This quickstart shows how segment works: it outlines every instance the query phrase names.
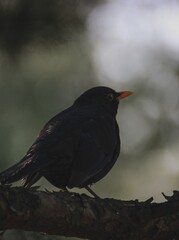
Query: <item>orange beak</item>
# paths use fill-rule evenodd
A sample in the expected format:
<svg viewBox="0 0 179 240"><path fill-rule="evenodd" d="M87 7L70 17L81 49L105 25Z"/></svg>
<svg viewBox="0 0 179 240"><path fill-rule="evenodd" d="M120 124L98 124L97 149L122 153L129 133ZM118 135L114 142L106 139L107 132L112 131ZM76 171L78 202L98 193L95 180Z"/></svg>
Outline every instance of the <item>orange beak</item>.
<svg viewBox="0 0 179 240"><path fill-rule="evenodd" d="M120 100L129 96L133 94L132 93L131 91L121 91L123 92L119 92L117 98L118 99Z"/></svg>

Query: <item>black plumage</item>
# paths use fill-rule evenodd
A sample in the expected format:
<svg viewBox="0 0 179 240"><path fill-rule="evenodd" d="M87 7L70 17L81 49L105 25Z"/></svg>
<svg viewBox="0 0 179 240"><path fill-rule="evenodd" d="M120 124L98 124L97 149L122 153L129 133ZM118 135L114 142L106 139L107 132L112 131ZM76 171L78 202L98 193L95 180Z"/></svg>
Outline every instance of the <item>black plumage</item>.
<svg viewBox="0 0 179 240"><path fill-rule="evenodd" d="M0 173L0 181L2 184L11 183L24 178L24 186L29 187L32 185L43 176L52 184L57 187L63 189L76 187L85 188L91 192L95 196L95 194L88 186L98 181L108 173L116 161L120 152L120 141L118 125L116 121L116 117L119 101L123 98L132 94L129 91L117 92L107 87L95 87L85 92L75 101L73 105L55 116L44 126L39 135L24 157L16 164L4 171Z"/></svg>

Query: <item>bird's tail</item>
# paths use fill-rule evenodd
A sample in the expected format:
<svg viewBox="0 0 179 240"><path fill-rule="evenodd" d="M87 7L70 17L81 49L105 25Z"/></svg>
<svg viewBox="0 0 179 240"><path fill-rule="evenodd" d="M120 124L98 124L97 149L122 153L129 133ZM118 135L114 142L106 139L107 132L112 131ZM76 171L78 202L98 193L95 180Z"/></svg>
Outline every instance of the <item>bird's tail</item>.
<svg viewBox="0 0 179 240"><path fill-rule="evenodd" d="M0 173L0 180L1 184L7 184L12 183L25 178L29 175L33 174L35 172L35 168L33 167L33 163L32 158L25 158L25 156L22 160L9 168Z"/></svg>
<svg viewBox="0 0 179 240"><path fill-rule="evenodd" d="M7 169L0 173L0 180L1 184L5 184L12 183L21 179L24 177L23 170L22 162L21 164L20 162L16 164Z"/></svg>

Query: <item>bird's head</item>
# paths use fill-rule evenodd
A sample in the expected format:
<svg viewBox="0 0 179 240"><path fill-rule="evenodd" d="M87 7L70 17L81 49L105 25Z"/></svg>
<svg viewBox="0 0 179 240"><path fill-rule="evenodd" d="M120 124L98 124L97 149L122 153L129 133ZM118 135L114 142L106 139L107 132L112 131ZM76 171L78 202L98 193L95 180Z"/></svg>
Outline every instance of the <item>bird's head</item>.
<svg viewBox="0 0 179 240"><path fill-rule="evenodd" d="M102 106L107 109L111 112L115 114L117 113L117 111L120 100L132 94L132 92L130 91L124 91L116 92L116 91L112 89L107 87L99 86L100 87L95 87L88 90L81 95L76 99L75 104L84 105L89 105L93 104L97 106Z"/></svg>

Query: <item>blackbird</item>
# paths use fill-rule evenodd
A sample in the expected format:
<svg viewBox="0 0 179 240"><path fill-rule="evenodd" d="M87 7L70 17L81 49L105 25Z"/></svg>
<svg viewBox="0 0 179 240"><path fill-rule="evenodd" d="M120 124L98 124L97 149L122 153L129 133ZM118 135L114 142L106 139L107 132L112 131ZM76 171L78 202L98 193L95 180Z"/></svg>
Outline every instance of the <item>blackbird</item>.
<svg viewBox="0 0 179 240"><path fill-rule="evenodd" d="M39 135L26 154L19 162L6 170L0 173L0 180L1 184L8 184L20 180L24 180L24 187L30 187L43 176L53 185L64 190L75 187L82 188L86 188L93 196L98 197L91 189L89 185L97 182L107 174L113 166L119 156L120 150L120 138L118 125L115 118L120 100L132 94L132 92L128 91L117 92L110 88L100 86L89 89L76 99L73 105L55 116L44 126Z"/></svg>

